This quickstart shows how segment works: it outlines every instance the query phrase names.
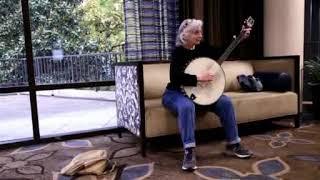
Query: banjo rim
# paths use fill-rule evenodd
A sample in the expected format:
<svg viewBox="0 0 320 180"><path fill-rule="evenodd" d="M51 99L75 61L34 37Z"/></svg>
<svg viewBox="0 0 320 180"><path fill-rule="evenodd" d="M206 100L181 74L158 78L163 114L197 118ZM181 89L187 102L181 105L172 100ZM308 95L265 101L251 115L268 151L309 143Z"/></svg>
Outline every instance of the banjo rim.
<svg viewBox="0 0 320 180"><path fill-rule="evenodd" d="M183 86L183 88L185 92L189 99L190 98L195 103L201 105L209 105L215 103L223 94L225 90L226 86L226 78L225 73L223 69L214 59L206 57L198 57L200 58L195 58L195 59L191 61L187 67L184 72L190 74L189 72L186 72L191 64L197 63L196 61L210 60L211 65L214 65L222 75L223 76L219 78L222 78L223 86L222 88L220 87L221 92L220 92L215 95L213 95L217 97L213 97L212 100L208 101L192 99L190 96L194 93L189 93L192 91L189 89L193 88L197 88L197 86ZM193 75L195 75L194 73ZM214 91L213 89L212 91Z"/></svg>

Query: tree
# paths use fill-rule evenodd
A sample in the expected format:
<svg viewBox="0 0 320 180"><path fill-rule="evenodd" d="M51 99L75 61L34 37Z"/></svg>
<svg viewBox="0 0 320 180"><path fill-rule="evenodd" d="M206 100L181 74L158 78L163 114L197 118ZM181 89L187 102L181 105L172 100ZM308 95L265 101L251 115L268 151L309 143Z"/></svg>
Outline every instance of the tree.
<svg viewBox="0 0 320 180"><path fill-rule="evenodd" d="M63 49L64 54L72 54L91 53L112 51L124 42L124 26L122 0L29 0L33 50L34 56L51 56L54 49ZM25 69L25 62L19 58L25 57L25 47L21 5L20 0L0 0L0 60L7 59L4 61L0 61L0 82L11 80L23 79L26 75L19 73L19 77L13 76L13 72Z"/></svg>
<svg viewBox="0 0 320 180"><path fill-rule="evenodd" d="M34 56L50 56L54 48L63 48L64 54L72 54L98 52L102 52L109 51L124 41L124 29L122 4L122 0L70 0L66 1L54 0L29 0L32 35L32 41ZM21 9L21 5L19 0L0 0L0 59L21 56L25 54L23 29Z"/></svg>
<svg viewBox="0 0 320 180"><path fill-rule="evenodd" d="M20 6L21 6L18 0L1 0L0 3L0 59L5 58L15 57L24 52L24 43L23 28L21 10Z"/></svg>
<svg viewBox="0 0 320 180"><path fill-rule="evenodd" d="M85 41L83 34L87 34L88 28L79 26L84 13L77 8L82 2L82 0L70 0L66 1L54 0L31 0L30 7L31 7L32 31L32 39L34 53L36 56L40 56L51 55L51 50L57 48L62 48L66 54L76 54L80 51L82 51L81 46ZM85 45L88 49L93 50L89 45Z"/></svg>
<svg viewBox="0 0 320 180"><path fill-rule="evenodd" d="M112 51L118 46L124 44L124 28L123 5L123 0L87 0L79 7L84 13L84 18L82 22L82 27L89 27L89 34L87 34L86 39L91 42L95 44L99 45L99 51Z"/></svg>

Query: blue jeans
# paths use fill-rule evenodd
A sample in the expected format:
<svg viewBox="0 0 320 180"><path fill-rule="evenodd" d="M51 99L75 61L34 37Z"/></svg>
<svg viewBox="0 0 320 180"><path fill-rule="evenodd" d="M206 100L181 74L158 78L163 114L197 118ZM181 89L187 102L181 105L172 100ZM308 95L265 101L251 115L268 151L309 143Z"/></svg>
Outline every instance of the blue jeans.
<svg viewBox="0 0 320 180"><path fill-rule="evenodd" d="M177 116L178 124L180 133L184 148L194 147L196 146L195 139L195 129L196 109L200 107L182 93L180 91L170 90L166 89L163 95L162 101L163 105ZM224 129L226 138L228 144L233 144L241 142L238 134L237 124L235 118L235 114L233 106L229 97L224 95L222 95L216 102L210 105L206 106L201 106L201 108L205 108L209 111L214 112L220 119L222 125Z"/></svg>

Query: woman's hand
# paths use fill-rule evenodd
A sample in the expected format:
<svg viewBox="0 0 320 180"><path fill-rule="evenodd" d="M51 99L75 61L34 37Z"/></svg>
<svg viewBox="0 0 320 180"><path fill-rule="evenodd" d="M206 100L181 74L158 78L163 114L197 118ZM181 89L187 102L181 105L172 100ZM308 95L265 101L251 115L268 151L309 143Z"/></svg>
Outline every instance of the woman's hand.
<svg viewBox="0 0 320 180"><path fill-rule="evenodd" d="M203 82L212 81L214 77L214 74L213 74L209 72L204 72L198 75L197 76L197 80L201 82Z"/></svg>
<svg viewBox="0 0 320 180"><path fill-rule="evenodd" d="M243 24L240 34L242 34L243 38L243 40L249 37L250 35L250 31L251 33L252 28L248 26L244 26Z"/></svg>

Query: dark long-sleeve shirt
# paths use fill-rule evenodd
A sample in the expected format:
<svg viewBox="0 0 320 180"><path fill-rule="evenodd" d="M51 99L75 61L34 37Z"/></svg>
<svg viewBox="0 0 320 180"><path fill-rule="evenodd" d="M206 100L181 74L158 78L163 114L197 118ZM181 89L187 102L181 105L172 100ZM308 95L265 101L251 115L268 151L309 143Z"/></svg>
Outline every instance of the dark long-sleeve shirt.
<svg viewBox="0 0 320 180"><path fill-rule="evenodd" d="M182 84L183 85L188 86L196 86L197 82L197 78L196 75L193 75L184 73L185 69L191 61L195 59L196 58L202 57L206 57L211 58L217 60L220 55L221 55L223 51L222 50L224 49L217 49L205 44L199 44L192 50L187 49L181 46L175 48L174 53L173 51L170 67L170 81L167 86L167 89L174 90L179 90L180 92Z"/></svg>

